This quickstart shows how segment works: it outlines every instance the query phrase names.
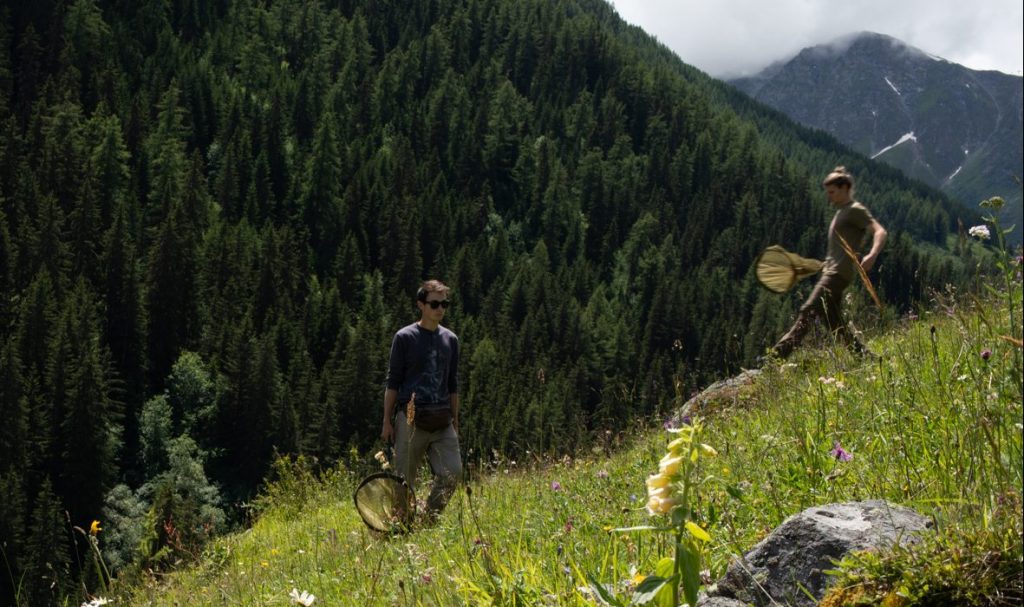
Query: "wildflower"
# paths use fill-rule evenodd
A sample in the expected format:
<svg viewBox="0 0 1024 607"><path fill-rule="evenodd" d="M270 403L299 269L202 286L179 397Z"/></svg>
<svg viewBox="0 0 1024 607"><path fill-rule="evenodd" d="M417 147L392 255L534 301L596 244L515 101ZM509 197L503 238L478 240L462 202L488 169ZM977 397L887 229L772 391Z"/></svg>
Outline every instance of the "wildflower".
<svg viewBox="0 0 1024 607"><path fill-rule="evenodd" d="M663 498L651 495L645 508L652 515L669 513L677 503L675 499L671 497Z"/></svg>
<svg viewBox="0 0 1024 607"><path fill-rule="evenodd" d="M981 207L986 208L997 210L1001 209L1005 204L1005 202L1003 198L999 196L995 196L979 203Z"/></svg>
<svg viewBox="0 0 1024 607"><path fill-rule="evenodd" d="M680 456L675 456L671 453L668 453L660 462L660 473L665 476L672 476L678 472L683 458Z"/></svg>
<svg viewBox="0 0 1024 607"><path fill-rule="evenodd" d="M990 358L992 354L991 350L986 348L981 351L980 356L984 361L988 361Z"/></svg>
<svg viewBox="0 0 1024 607"><path fill-rule="evenodd" d="M834 441L834 447L829 453L839 461L846 462L853 460L853 455L845 450L841 445L839 441Z"/></svg>
<svg viewBox="0 0 1024 607"><path fill-rule="evenodd" d="M310 607L315 601L316 597L306 591L299 592L297 588L293 588L289 595L293 603L306 607Z"/></svg>
<svg viewBox="0 0 1024 607"><path fill-rule="evenodd" d="M383 451L379 451L374 455L374 459L381 465L382 469L387 470L391 467L386 455Z"/></svg>
<svg viewBox="0 0 1024 607"><path fill-rule="evenodd" d="M698 447L702 453L707 456L712 457L717 456L717 452L714 448L709 445L703 443L699 443Z"/></svg>
<svg viewBox="0 0 1024 607"><path fill-rule="evenodd" d="M97 536L99 532L103 530L101 526L101 522L97 520L93 520L90 526L89 532L93 537Z"/></svg>
<svg viewBox="0 0 1024 607"><path fill-rule="evenodd" d="M574 527L573 523L574 521L573 517L569 517L566 522L564 526L564 529L566 533L570 532L572 531Z"/></svg>
<svg viewBox="0 0 1024 607"><path fill-rule="evenodd" d="M991 236L989 229L986 225L979 225L971 227L968 231L969 235L973 237L977 238L981 240L989 240Z"/></svg>
<svg viewBox="0 0 1024 607"><path fill-rule="evenodd" d="M107 604L111 602L109 599L101 597L97 597L88 602L83 602L80 607L100 607Z"/></svg>
<svg viewBox="0 0 1024 607"><path fill-rule="evenodd" d="M830 385L834 386L838 389L844 389L845 385L843 381L837 378L821 376L819 378L819 382L825 385Z"/></svg>
<svg viewBox="0 0 1024 607"><path fill-rule="evenodd" d="M596 473L596 476L600 479L605 479L609 478L609 472L606 470L602 469Z"/></svg>
<svg viewBox="0 0 1024 607"><path fill-rule="evenodd" d="M556 491L561 491L562 489L560 482L556 481L552 481L550 485L551 490Z"/></svg>

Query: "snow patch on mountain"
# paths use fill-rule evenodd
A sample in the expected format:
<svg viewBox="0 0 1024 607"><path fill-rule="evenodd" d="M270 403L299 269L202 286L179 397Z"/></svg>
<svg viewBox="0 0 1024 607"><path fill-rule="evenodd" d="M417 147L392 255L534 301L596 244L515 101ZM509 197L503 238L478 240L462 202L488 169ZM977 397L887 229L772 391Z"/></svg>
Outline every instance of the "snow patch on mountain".
<svg viewBox="0 0 1024 607"><path fill-rule="evenodd" d="M882 149L873 155L872 154L872 159L876 158L881 155L890 150L908 141L918 141L914 133L915 132L909 132L900 137L900 139L894 143Z"/></svg>

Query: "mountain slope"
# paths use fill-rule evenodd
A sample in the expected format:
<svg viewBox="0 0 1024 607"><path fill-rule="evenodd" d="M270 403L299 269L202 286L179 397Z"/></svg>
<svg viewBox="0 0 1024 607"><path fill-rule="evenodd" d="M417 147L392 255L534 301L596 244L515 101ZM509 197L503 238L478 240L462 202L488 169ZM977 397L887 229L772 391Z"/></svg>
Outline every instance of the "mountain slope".
<svg viewBox="0 0 1024 607"><path fill-rule="evenodd" d="M45 604L95 582L67 535L102 518L120 565L135 559L157 568L243 517L243 505L261 486L277 453L310 456L326 467L372 446L380 431L380 403L390 337L416 317L411 299L421 279L438 276L453 286L448 326L461 336L461 438L471 460L500 452L586 451L593 436L664 411L678 395L750 361L783 331L808 284L783 298L760 289L749 267L762 247L775 242L812 256L823 251L828 210L817 182L836 163L854 167L872 209L893 234L874 278L891 310L911 309L933 286L964 283L976 265L977 251L950 238L958 220L973 216L938 192L782 119L759 103L740 114L720 98L724 85L693 70L598 0L320 1L237 2L77 0L70 2L8 3L0 8L0 395L0 537L13 573L0 576L0 602L13 595L12 580L27 580L19 603Z"/></svg>
<svg viewBox="0 0 1024 607"><path fill-rule="evenodd" d="M737 88L805 125L827 131L865 155L887 162L912 176L944 191L973 210L981 200L1000 194L1010 203L1005 217L1021 216L1021 187L1014 179L1024 172L1022 145L1022 113L1024 94L1021 77L990 71L977 71L934 57L888 36L865 32L829 44L804 49L790 60L774 64L757 75L731 81Z"/></svg>

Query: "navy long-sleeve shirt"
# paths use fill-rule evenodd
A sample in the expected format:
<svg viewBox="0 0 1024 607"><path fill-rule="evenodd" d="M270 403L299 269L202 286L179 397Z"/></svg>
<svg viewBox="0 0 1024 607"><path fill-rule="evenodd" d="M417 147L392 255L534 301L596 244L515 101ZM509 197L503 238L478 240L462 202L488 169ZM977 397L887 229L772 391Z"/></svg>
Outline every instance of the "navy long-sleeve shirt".
<svg viewBox="0 0 1024 607"><path fill-rule="evenodd" d="M416 322L399 330L393 338L386 382L387 388L397 390L399 407L405 404L415 391L417 405L431 406L449 404L451 395L458 393L457 371L459 354L458 336L441 325L435 332L424 328Z"/></svg>

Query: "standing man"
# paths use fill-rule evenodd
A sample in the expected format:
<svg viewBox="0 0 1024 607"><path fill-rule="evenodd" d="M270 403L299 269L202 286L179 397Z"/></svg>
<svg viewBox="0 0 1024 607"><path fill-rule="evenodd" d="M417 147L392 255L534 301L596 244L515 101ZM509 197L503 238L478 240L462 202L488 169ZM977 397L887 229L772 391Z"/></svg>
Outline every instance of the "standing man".
<svg viewBox="0 0 1024 607"><path fill-rule="evenodd" d="M793 350L802 340L814 319L825 320L831 333L844 341L857 353L869 354L868 350L849 330L843 321L841 311L841 299L843 291L854 279L857 271L854 265L858 261L845 252L842 241L846 242L853 251L859 250L865 234L873 236L870 251L859 262L865 273L873 267L886 241L887 233L883 226L875 219L864 205L853 199L853 176L842 166L837 166L822 182L830 205L836 209L828 231L827 254L820 277L810 296L802 306L792 327L772 348L771 353L783 359L789 356Z"/></svg>
<svg viewBox="0 0 1024 607"><path fill-rule="evenodd" d="M429 280L422 284L416 293L416 304L420 312L420 320L398 330L393 339L386 382L382 439L395 442L397 472L403 476L414 490L417 472L424 456L428 458L434 481L427 503L427 515L434 520L444 508L453 493L461 474L462 467L458 435L459 402L457 376L459 353L458 336L440 324L449 305L449 287L437 280ZM411 400L414 407L407 407Z"/></svg>

